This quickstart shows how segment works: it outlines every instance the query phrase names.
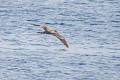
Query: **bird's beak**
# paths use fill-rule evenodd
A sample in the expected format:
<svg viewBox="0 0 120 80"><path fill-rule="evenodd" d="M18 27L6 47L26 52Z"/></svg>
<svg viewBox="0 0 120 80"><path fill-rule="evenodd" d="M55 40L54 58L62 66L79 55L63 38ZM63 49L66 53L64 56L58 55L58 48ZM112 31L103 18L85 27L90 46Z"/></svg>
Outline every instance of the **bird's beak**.
<svg viewBox="0 0 120 80"><path fill-rule="evenodd" d="M43 28L43 26L40 26L40 28Z"/></svg>

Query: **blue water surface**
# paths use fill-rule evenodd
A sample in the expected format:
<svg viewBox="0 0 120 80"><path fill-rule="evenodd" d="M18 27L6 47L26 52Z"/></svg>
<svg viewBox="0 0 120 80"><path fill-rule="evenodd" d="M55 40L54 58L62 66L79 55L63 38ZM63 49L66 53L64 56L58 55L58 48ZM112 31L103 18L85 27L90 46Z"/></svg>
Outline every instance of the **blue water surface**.
<svg viewBox="0 0 120 80"><path fill-rule="evenodd" d="M120 0L0 0L0 80L120 80ZM42 31L41 27L32 26L33 23L38 24L46 25L53 29L57 30L60 34L64 36L68 43L70 47L66 48L56 37L49 35L41 35L36 32Z"/></svg>

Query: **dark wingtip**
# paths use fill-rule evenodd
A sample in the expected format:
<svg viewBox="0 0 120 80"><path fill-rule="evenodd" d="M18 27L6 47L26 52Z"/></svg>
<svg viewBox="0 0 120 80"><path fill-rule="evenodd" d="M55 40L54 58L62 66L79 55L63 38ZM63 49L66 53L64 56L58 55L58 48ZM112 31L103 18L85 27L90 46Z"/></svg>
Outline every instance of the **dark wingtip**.
<svg viewBox="0 0 120 80"><path fill-rule="evenodd" d="M36 33L40 33L42 32L38 32Z"/></svg>
<svg viewBox="0 0 120 80"><path fill-rule="evenodd" d="M66 45L67 48L70 48L68 47L70 46Z"/></svg>
<svg viewBox="0 0 120 80"><path fill-rule="evenodd" d="M30 24L36 26L40 26L42 25L36 24Z"/></svg>

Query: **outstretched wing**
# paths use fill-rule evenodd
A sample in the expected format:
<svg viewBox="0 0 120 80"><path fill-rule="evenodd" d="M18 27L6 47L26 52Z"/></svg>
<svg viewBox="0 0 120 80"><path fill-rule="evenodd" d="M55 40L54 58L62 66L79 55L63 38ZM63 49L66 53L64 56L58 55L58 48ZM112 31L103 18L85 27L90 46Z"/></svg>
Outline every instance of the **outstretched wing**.
<svg viewBox="0 0 120 80"><path fill-rule="evenodd" d="M66 40L65 40L63 36L56 32L55 33L51 33L58 38L67 48L69 47Z"/></svg>
<svg viewBox="0 0 120 80"><path fill-rule="evenodd" d="M30 24L36 26L40 26L42 25L36 24Z"/></svg>

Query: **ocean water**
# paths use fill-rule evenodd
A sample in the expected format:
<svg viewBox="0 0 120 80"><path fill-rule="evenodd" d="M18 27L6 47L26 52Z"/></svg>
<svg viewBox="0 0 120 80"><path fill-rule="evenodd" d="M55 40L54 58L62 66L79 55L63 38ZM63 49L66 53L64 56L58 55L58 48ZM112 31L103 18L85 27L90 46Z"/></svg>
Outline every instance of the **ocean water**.
<svg viewBox="0 0 120 80"><path fill-rule="evenodd" d="M120 0L0 0L0 80L120 80ZM34 26L30 24L39 24L46 25L53 29L57 30L60 34L64 36L67 41L69 45L69 48L66 48L56 37L49 35L43 35L36 33L43 30L39 27Z"/></svg>

